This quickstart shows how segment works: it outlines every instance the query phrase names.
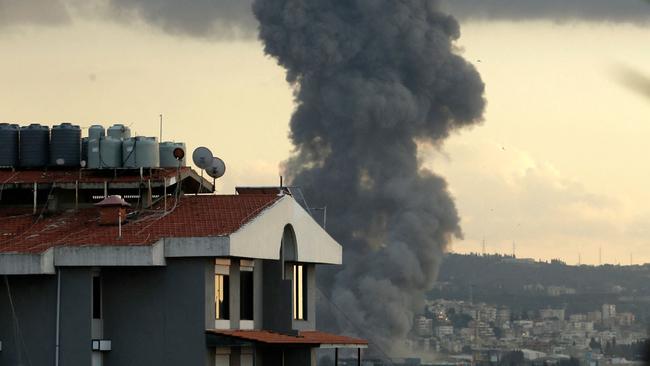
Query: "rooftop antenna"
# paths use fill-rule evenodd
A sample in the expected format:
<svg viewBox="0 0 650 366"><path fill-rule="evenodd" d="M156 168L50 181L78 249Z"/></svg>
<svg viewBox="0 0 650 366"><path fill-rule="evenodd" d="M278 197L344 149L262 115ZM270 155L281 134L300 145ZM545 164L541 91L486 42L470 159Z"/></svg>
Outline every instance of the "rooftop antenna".
<svg viewBox="0 0 650 366"><path fill-rule="evenodd" d="M485 256L486 254L486 245L485 238L483 238L482 243L482 255Z"/></svg>
<svg viewBox="0 0 650 366"><path fill-rule="evenodd" d="M599 249L598 257L599 259L599 266L602 266L602 246L600 246Z"/></svg>
<svg viewBox="0 0 650 366"><path fill-rule="evenodd" d="M163 114L161 114L159 115L160 119L159 137L159 142L162 142L163 132Z"/></svg>

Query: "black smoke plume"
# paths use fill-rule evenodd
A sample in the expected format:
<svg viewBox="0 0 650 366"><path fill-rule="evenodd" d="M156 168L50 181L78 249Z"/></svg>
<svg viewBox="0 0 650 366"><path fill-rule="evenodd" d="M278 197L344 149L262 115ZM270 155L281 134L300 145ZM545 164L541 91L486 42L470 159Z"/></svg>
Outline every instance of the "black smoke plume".
<svg viewBox="0 0 650 366"><path fill-rule="evenodd" d="M287 79L295 88L296 109L291 120L291 139L296 149L295 155L286 163L293 184L302 186L313 207L327 205L327 229L344 247L344 266L335 272L321 273L319 284L341 311L334 313L342 329L373 339L384 349L395 349L411 329L414 314L422 310L424 295L433 285L443 253L452 238L461 236L458 214L444 179L422 168L418 158L418 143L440 143L455 130L475 124L481 120L484 107L484 85L476 69L455 52L454 41L460 37L459 25L454 18L438 10L437 3L426 0L255 0L253 10L260 23L260 34L266 53L274 57L287 71ZM335 325L333 319L319 317L319 328Z"/></svg>

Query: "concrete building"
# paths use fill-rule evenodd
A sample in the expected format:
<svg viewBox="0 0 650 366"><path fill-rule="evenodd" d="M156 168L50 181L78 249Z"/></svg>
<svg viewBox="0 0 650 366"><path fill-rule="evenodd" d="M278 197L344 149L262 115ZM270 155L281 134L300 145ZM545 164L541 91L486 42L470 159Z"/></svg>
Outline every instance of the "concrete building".
<svg viewBox="0 0 650 366"><path fill-rule="evenodd" d="M563 309L554 309L546 308L548 309L543 309L539 310L540 314L540 318L544 320L551 319L564 320L565 318L565 310Z"/></svg>
<svg viewBox="0 0 650 366"><path fill-rule="evenodd" d="M616 317L616 305L612 304L603 304L602 307L602 320L605 321L612 319Z"/></svg>
<svg viewBox="0 0 650 366"><path fill-rule="evenodd" d="M316 265L341 265L342 249L296 201L287 188L239 188L236 195L197 194L214 191L212 185L188 168L125 172L96 173L89 171L1 171L0 228L0 365L64 366L187 365L315 365L315 350L319 348L366 348L367 341L316 331Z"/></svg>

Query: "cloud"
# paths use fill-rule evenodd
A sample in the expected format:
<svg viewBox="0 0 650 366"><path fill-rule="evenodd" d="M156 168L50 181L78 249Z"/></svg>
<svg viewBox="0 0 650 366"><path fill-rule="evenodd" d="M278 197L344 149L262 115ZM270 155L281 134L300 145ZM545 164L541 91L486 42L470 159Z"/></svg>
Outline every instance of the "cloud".
<svg viewBox="0 0 650 366"><path fill-rule="evenodd" d="M227 38L254 37L257 29L257 22L252 14L251 1L243 0L197 0L189 1L167 0L107 0L107 7L113 18L128 21L134 18L139 18L172 34L211 38Z"/></svg>
<svg viewBox="0 0 650 366"><path fill-rule="evenodd" d="M529 248L533 251L542 252L541 247L549 249L562 244L567 245L621 238L626 224L623 205L616 198L590 191L579 182L561 173L549 163L536 159L527 152L511 146L505 147L493 142L482 142L472 145L453 141L447 148L453 159L441 160L431 147L421 147L421 153L427 167L435 167L447 177L459 207L466 239L479 242L484 236L493 242L501 242L508 247L512 240L537 244L541 248Z"/></svg>
<svg viewBox="0 0 650 366"><path fill-rule="evenodd" d="M442 5L454 15L462 19L513 20L543 20L566 21L577 20L640 23L650 23L650 6L647 1L641 0L444 0Z"/></svg>
<svg viewBox="0 0 650 366"><path fill-rule="evenodd" d="M69 23L70 17L65 0L0 0L0 27L27 25L36 25L49 26L65 24Z"/></svg>

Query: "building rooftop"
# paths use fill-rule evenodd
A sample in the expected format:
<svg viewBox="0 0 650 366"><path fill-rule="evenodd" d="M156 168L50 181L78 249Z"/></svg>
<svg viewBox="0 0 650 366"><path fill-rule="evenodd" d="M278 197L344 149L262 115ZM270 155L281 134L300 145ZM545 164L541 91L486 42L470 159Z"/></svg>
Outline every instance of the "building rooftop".
<svg viewBox="0 0 650 366"><path fill-rule="evenodd" d="M236 231L241 227L279 199L278 194L243 194L239 195L185 195L176 202L173 198L167 200L167 211L164 211L161 201L150 209L138 211L137 216L131 209L128 221L121 227L122 236L118 237L118 227L99 225L99 208L95 207L70 210L43 216L32 215L32 210L13 207L0 208L0 253L41 253L51 248L61 246L135 246L150 245L163 238L204 237L226 236Z"/></svg>
<svg viewBox="0 0 650 366"><path fill-rule="evenodd" d="M213 192L213 184L199 175L189 167L181 167L179 168L148 168L142 170L142 175L137 169L104 169L100 170L80 169L73 169L61 170L57 169L47 170L0 170L0 183L4 189L31 187L34 183L46 186L54 184L58 187L71 189L77 186L82 189L103 189L105 182L113 188L131 188L136 187L142 182L151 182L152 187L169 186L179 181L187 181L195 186L194 190L184 190L187 192L196 191L200 185L203 192Z"/></svg>

